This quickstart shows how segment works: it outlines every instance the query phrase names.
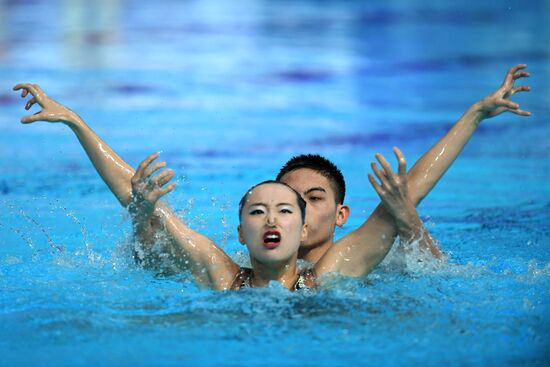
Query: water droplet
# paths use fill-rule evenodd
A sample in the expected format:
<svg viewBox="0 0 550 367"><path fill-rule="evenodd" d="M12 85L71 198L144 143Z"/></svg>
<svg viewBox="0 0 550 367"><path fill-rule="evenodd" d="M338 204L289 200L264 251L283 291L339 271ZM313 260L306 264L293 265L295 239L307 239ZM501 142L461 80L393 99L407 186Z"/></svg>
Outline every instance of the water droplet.
<svg viewBox="0 0 550 367"><path fill-rule="evenodd" d="M523 309L526 311L532 311L534 308L534 306L532 302L526 297L524 297L523 300Z"/></svg>

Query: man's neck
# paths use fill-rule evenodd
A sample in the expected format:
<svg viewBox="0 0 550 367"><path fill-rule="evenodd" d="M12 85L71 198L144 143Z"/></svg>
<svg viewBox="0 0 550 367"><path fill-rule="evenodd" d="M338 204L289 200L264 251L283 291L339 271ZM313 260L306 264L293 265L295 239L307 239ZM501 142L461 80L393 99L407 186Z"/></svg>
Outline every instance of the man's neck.
<svg viewBox="0 0 550 367"><path fill-rule="evenodd" d="M330 240L321 245L313 247L301 248L299 249L298 258L314 264L318 262L325 253L331 248L334 243L333 240Z"/></svg>

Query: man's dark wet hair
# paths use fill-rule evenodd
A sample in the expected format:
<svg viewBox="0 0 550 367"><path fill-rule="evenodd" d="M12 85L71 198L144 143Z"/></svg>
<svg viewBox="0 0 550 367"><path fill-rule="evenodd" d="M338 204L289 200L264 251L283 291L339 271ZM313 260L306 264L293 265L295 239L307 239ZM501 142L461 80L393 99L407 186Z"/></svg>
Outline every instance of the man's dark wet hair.
<svg viewBox="0 0 550 367"><path fill-rule="evenodd" d="M305 223L306 209L306 202L297 191L285 183L273 180L266 180L255 185L245 192L239 203L239 221L242 217L242 210L244 207L248 196L255 188L265 184L277 184L282 185L288 187L291 191L295 193L298 206L300 210L301 214L302 224Z"/></svg>
<svg viewBox="0 0 550 367"><path fill-rule="evenodd" d="M335 200L337 204L343 204L345 196L346 187L344 178L341 172L337 167L337 166L327 159L317 154L304 154L292 158L282 167L275 180L280 181L284 175L292 171L303 168L307 168L315 171L327 178L329 181L335 194Z"/></svg>

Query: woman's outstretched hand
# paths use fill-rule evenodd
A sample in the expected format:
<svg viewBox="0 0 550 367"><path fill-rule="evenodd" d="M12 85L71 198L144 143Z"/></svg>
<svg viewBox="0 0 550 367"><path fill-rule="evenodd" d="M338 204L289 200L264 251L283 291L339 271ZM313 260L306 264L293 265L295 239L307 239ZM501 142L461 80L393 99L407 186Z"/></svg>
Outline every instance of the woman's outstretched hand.
<svg viewBox="0 0 550 367"><path fill-rule="evenodd" d="M78 117L76 113L47 96L37 84L30 84L18 84L12 89L16 91L22 90L21 97L24 98L30 93L33 97L28 100L25 106L25 110L29 110L34 104L38 103L42 109L33 115L28 115L21 118L21 123L32 123L38 121L58 122L73 123L77 121Z"/></svg>
<svg viewBox="0 0 550 367"><path fill-rule="evenodd" d="M170 192L176 187L176 183L165 185L173 178L174 172L170 169L164 170L154 176L152 175L161 168L166 166L166 162L157 162L153 164L153 161L161 154L158 152L150 155L144 160L140 164L131 180L132 190L132 201L129 206L129 210L134 220L138 222L148 220L152 215L158 200L163 196Z"/></svg>
<svg viewBox="0 0 550 367"><path fill-rule="evenodd" d="M519 86L514 86L515 81L521 78L530 77L530 73L521 70L528 66L524 64L518 64L509 69L501 86L496 91L477 103L477 110L483 114L483 118L490 118L507 111L522 116L529 116L532 114L525 110L520 109L520 105L510 100L511 97L516 93L526 91L530 91L530 87L525 85Z"/></svg>

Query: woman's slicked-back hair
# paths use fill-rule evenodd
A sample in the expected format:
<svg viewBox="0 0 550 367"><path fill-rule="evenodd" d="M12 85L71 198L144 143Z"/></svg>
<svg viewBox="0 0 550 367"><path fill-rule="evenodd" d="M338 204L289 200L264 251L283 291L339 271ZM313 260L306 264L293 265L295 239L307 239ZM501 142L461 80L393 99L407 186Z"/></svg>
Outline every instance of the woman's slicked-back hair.
<svg viewBox="0 0 550 367"><path fill-rule="evenodd" d="M273 180L267 180L257 184L253 186L245 192L239 203L239 221L242 217L242 211L245 205L247 198L252 192L256 188L262 185L267 184L276 184L285 186L291 190L296 196L297 203L301 213L302 223L305 223L306 207L306 203L305 201L298 192L288 185L282 182L277 181Z"/></svg>

